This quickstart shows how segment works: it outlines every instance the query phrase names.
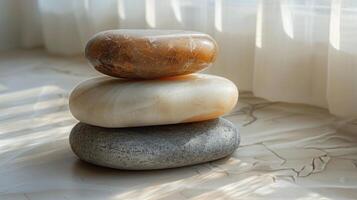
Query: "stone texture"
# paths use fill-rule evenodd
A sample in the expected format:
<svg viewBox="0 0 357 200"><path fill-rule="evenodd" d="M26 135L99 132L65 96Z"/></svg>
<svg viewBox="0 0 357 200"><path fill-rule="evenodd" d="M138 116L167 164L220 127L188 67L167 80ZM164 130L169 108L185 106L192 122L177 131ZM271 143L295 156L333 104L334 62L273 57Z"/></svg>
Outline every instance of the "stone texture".
<svg viewBox="0 0 357 200"><path fill-rule="evenodd" d="M188 74L199 71L211 65L214 61L216 57L217 47L216 43L209 35L197 32L185 31L159 30L111 30L99 33L92 38L87 44L85 54L87 58L96 69L100 72L111 76L125 78L148 79Z"/></svg>
<svg viewBox="0 0 357 200"><path fill-rule="evenodd" d="M227 79L217 76L202 74L193 74L182 76L162 79L134 81L109 77L101 77L88 80L78 85L70 95L69 104L70 110L74 117L80 121L89 124L97 126L114 128L156 125L173 124L187 122L202 121L216 118L230 111L236 104L238 97L238 91L235 85Z"/></svg>
<svg viewBox="0 0 357 200"><path fill-rule="evenodd" d="M93 126L82 123L78 123L72 130L70 137L70 144L74 152L80 159L97 165L120 169L137 170L142 170L172 168L196 164L215 160L230 155L238 147L240 140L239 134L237 128L230 122L221 118L208 121L182 124L128 128L105 128Z"/></svg>

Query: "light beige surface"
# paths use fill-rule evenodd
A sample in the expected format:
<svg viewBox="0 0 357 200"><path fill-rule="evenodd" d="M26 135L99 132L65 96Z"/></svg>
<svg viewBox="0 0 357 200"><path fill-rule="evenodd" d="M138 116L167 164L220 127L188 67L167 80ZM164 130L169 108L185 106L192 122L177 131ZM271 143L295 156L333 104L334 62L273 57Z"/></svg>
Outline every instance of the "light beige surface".
<svg viewBox="0 0 357 200"><path fill-rule="evenodd" d="M242 136L242 146L228 159L190 167L176 169L141 172L120 171L97 167L80 162L70 150L68 142L69 131L76 122L69 112L67 103L69 92L77 83L92 76L98 75L95 71L90 69L82 59L63 59L55 57L49 57L38 51L0 54L0 200L18 199L22 200L55 199L212 199L297 199L301 200L312 199L357 199L357 121L350 119L342 120L329 115L326 110L309 106L269 102L253 97L248 93L242 93L236 110L226 117L240 127Z"/></svg>
<svg viewBox="0 0 357 200"><path fill-rule="evenodd" d="M90 79L83 82L76 87L72 92L69 99L69 104L70 110L74 117L80 121L89 124L104 127L132 127L152 125L161 125L188 122L202 121L219 117L231 111L236 104L238 97L238 91L236 86L226 78L205 74L189 74L191 75L180 76L162 79L148 80L126 80L103 76Z"/></svg>

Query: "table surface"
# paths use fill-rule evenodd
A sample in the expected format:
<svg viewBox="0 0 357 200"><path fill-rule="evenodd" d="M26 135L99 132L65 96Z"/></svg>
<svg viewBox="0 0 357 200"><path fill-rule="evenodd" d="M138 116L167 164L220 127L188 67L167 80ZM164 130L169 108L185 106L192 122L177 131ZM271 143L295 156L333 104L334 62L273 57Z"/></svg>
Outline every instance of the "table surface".
<svg viewBox="0 0 357 200"><path fill-rule="evenodd" d="M0 195L0 200L15 199L65 199L176 199L340 199L357 199L357 119L340 119L331 115L324 109L305 105L270 102L253 96L249 93L241 92L238 105L234 111L225 117L233 122L240 128L242 141L239 149L229 158L195 166L164 170L146 171L125 171L99 167L79 161L71 151L68 141L69 132L77 121L70 114L68 108L68 95L72 88L81 81L100 74L90 67L83 58L77 57L67 58L50 56L39 50L9 52L0 54Z"/></svg>

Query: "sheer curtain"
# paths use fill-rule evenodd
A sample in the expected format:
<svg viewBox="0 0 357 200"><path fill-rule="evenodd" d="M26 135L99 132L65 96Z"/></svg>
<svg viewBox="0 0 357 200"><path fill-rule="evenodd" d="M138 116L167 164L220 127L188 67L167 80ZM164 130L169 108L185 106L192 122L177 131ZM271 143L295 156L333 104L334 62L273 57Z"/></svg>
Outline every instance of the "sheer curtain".
<svg viewBox="0 0 357 200"><path fill-rule="evenodd" d="M195 30L208 33L216 39L220 47L220 53L215 66L211 67L207 72L227 77L236 83L241 91L252 91L257 96L274 101L281 101L297 103L303 103L328 108L331 113L341 116L357 116L357 0L194 0L38 0L19 0L18 5L22 13L21 25L22 35L22 47L32 47L42 45L51 53L63 55L72 55L81 53L86 42L90 36L102 30L122 28L146 28Z"/></svg>

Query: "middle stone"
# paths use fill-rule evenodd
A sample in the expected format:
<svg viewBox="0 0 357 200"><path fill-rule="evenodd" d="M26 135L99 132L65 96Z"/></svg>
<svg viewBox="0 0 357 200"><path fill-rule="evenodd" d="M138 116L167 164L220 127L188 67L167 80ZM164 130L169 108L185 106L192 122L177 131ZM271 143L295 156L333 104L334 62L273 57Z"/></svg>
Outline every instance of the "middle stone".
<svg viewBox="0 0 357 200"><path fill-rule="evenodd" d="M236 104L238 97L238 91L236 87L230 80L217 76L202 74L193 74L161 79L136 81L105 77L94 78L86 81L77 86L71 94L69 101L70 110L74 117L82 122L96 126L113 128L142 126L172 124L207 120L216 118L230 111Z"/></svg>

